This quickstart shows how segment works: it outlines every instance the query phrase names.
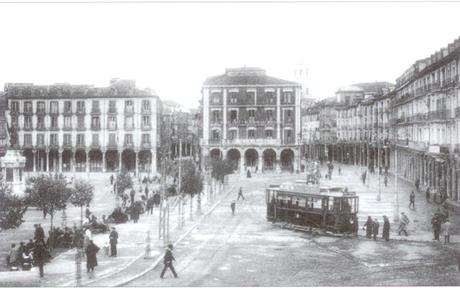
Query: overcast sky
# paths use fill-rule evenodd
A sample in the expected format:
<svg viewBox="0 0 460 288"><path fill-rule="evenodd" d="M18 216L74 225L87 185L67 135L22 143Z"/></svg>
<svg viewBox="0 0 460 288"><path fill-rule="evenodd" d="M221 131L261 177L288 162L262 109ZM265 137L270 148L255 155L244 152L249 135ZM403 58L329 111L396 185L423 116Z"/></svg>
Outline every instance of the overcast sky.
<svg viewBox="0 0 460 288"><path fill-rule="evenodd" d="M393 82L406 69L418 59L427 57L460 36L460 3L276 3L248 3L127 4L0 4L0 84L7 82L30 82L38 84L68 83L107 86L111 78L135 79L140 88L153 88L162 99L170 99L190 107L198 106L201 86L206 77L222 74L226 67L257 66L265 68L269 75L291 80L295 66L302 63L310 69L308 85L312 96L318 99L333 96L338 87L358 82L387 81Z"/></svg>

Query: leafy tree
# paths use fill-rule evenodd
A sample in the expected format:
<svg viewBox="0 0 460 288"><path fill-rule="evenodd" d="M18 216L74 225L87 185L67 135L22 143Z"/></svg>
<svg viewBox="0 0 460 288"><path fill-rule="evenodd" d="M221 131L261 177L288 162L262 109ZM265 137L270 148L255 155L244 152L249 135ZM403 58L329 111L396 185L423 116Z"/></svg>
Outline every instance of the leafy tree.
<svg viewBox="0 0 460 288"><path fill-rule="evenodd" d="M231 161L227 159L223 160L219 158L220 159L213 159L211 162L212 171L211 173L211 177L223 183L226 175L232 174L234 170L233 165Z"/></svg>
<svg viewBox="0 0 460 288"><path fill-rule="evenodd" d="M3 178L3 174L0 174L0 230L12 229L20 226L24 222L23 217L27 209L27 205L25 200L13 194L10 186L5 182Z"/></svg>
<svg viewBox="0 0 460 288"><path fill-rule="evenodd" d="M53 175L49 174L50 175L41 175L33 177L27 179L27 185L29 186L26 190L28 200L30 204L48 212L50 216L51 231L53 231L53 222L55 213L66 208L67 201L68 201L71 194L71 189L64 175L60 174ZM54 245L51 243L51 248ZM51 241L53 237L50 237Z"/></svg>
<svg viewBox="0 0 460 288"><path fill-rule="evenodd" d="M187 161L182 161L181 166L181 192L190 195L190 218L192 218L193 203L192 201L194 196L198 194L198 203L200 204L200 198L203 188L203 180L194 162L190 160L185 160ZM202 210L201 209L200 205L198 207L198 211Z"/></svg>
<svg viewBox="0 0 460 288"><path fill-rule="evenodd" d="M115 181L117 195L119 196L123 195L124 191L133 187L133 182L130 175L126 173L120 173L122 174L118 174L117 176L116 183Z"/></svg>
<svg viewBox="0 0 460 288"><path fill-rule="evenodd" d="M81 211L81 225L82 227L83 219L83 207L89 205L92 200L94 196L94 187L86 180L79 179L74 182L74 187L71 191L70 199L69 199L71 204L77 207L80 207Z"/></svg>

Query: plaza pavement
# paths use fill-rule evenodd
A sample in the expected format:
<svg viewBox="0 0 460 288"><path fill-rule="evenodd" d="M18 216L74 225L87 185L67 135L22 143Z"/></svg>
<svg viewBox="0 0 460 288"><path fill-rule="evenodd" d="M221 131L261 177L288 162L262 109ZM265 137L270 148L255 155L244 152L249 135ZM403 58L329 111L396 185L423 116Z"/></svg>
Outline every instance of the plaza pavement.
<svg viewBox="0 0 460 288"><path fill-rule="evenodd" d="M163 287L206 286L204 287L235 286L375 286L456 285L460 282L460 273L455 272L456 260L453 251L460 248L457 242L447 245L431 241L398 241L393 238L390 242L369 240L365 238L331 237L284 229L267 221L264 188L271 184L278 184L299 178L299 175L287 174L256 175L249 179L243 178L236 184L243 187L245 200L238 200L236 204L236 212L233 217L228 204L237 197L237 193L230 193L215 210L179 243L175 246L174 255L177 260L174 265L179 275L179 279L174 279L170 272L166 273L165 279L160 279L161 263L147 273L128 282L123 282L125 286ZM351 175L344 175L344 179L351 183ZM372 193L372 191L356 191L359 193ZM382 209L379 213L386 213L390 210Z"/></svg>
<svg viewBox="0 0 460 288"><path fill-rule="evenodd" d="M115 225L110 225L117 228L119 236L117 248L117 257L110 257L104 254L104 246L108 245L109 234L93 234L93 242L101 248L98 254L98 265L93 273L86 273L86 261L82 258L81 269L81 277L80 284L83 286L113 286L125 280L127 275L134 275L141 272L151 264L155 259L159 259L164 250L164 240L159 238L159 208L154 208L153 215L142 214L138 223L129 222ZM75 258L76 250L72 249L62 253L45 266L45 276L41 281L41 286L76 286L76 265ZM171 204L169 225L171 229L169 243L173 243L175 241L192 228L196 221L200 219L196 214L197 197L193 197L193 217L190 221L190 199L186 197L186 201L183 204L184 218L184 226L179 228L178 205L175 205L175 198L171 197ZM215 193L212 199L209 194L202 195L201 200L202 212L205 214L217 204L220 194ZM147 243L147 236L148 230L150 233L150 243L151 252L149 259L144 259Z"/></svg>
<svg viewBox="0 0 460 288"><path fill-rule="evenodd" d="M82 285L93 286L110 286L117 285L132 277L148 270L161 256L163 249L163 241L158 241L158 210L156 208L153 216L142 215L138 224L131 223L116 225L120 235L119 254L118 258L111 258L103 255L103 251L99 252L98 257L99 265L94 273L86 273L85 264L82 260ZM337 175L337 164L333 174L332 180L323 180L322 185L343 185L348 186L350 191L355 191L360 198L360 226L363 225L368 215L381 220L381 215L387 215L392 219L395 200L394 193L394 177L390 177L389 186L385 188L381 179L381 200L377 202L378 182L376 175L371 176L371 181L369 187L362 185L360 178L360 172L356 167L341 165L342 175ZM437 206L426 202L423 194L416 194L416 210L408 210L409 194L413 187L405 181L398 180L400 207L400 211L406 211L412 223L408 227L409 236L398 236L396 232L397 226L393 222L390 237L393 239L414 242L426 242L430 245L432 237L430 219ZM45 277L40 285L47 286L75 286L75 271L74 250L70 250L55 258L51 263L45 266ZM238 179L240 175L232 175L229 187L235 194L239 186L244 184L247 189L256 189L259 194L263 195L263 189L273 182L279 183L303 178L304 174L268 174L256 175L251 179ZM185 227L181 229L174 229L171 233L171 241L181 238L188 233L196 234L196 222L186 221ZM145 239L147 230L152 231L151 235L153 259L147 260L143 258L146 243ZM210 198L205 195L202 199L203 211L207 211L218 206L218 202L213 203L206 201ZM97 203L92 209L103 211L104 204L111 202L110 193L101 198L105 200ZM102 248L108 239L108 234L94 235L96 244ZM458 243L458 224L455 217L453 228L454 232L451 240ZM321 237L315 240L316 244L321 245L331 242L330 238ZM265 222L265 209L259 209L255 212L258 218ZM171 212L171 226L178 222L177 213ZM223 204L232 201L231 196L225 198L223 194L221 200ZM354 252L360 257L368 252L362 249ZM349 249L341 242L337 249ZM102 188L110 176L106 176L106 180L101 179ZM185 208L185 218L188 219L188 204ZM260 197L259 205L264 206L264 198ZM360 229L359 233L362 237L365 232ZM214 231L215 237L222 231ZM364 241L372 245L379 245L369 241ZM180 248L184 249L184 244L178 243ZM221 210L230 209L224 206ZM323 176L326 169L323 167ZM97 189L97 193L103 193Z"/></svg>

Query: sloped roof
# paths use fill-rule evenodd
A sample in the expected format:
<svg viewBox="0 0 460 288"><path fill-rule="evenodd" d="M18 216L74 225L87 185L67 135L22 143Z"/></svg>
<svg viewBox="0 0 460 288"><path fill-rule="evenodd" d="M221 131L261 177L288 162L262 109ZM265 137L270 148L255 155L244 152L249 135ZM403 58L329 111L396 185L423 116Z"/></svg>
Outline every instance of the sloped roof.
<svg viewBox="0 0 460 288"><path fill-rule="evenodd" d="M259 68L245 68L239 68L227 69L226 73L221 75L209 77L204 81L203 85L301 85L298 83L281 79L266 75L264 70Z"/></svg>

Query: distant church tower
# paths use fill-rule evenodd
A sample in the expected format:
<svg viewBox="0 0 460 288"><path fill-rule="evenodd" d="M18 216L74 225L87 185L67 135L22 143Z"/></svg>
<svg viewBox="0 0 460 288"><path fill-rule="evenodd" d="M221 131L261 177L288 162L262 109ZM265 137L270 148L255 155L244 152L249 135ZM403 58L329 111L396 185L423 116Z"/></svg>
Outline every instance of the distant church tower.
<svg viewBox="0 0 460 288"><path fill-rule="evenodd" d="M310 95L308 85L308 76L309 72L307 66L302 63L296 65L294 71L294 81L300 83L302 88L302 96L301 94L302 102L302 108L306 108L312 104L313 100Z"/></svg>

